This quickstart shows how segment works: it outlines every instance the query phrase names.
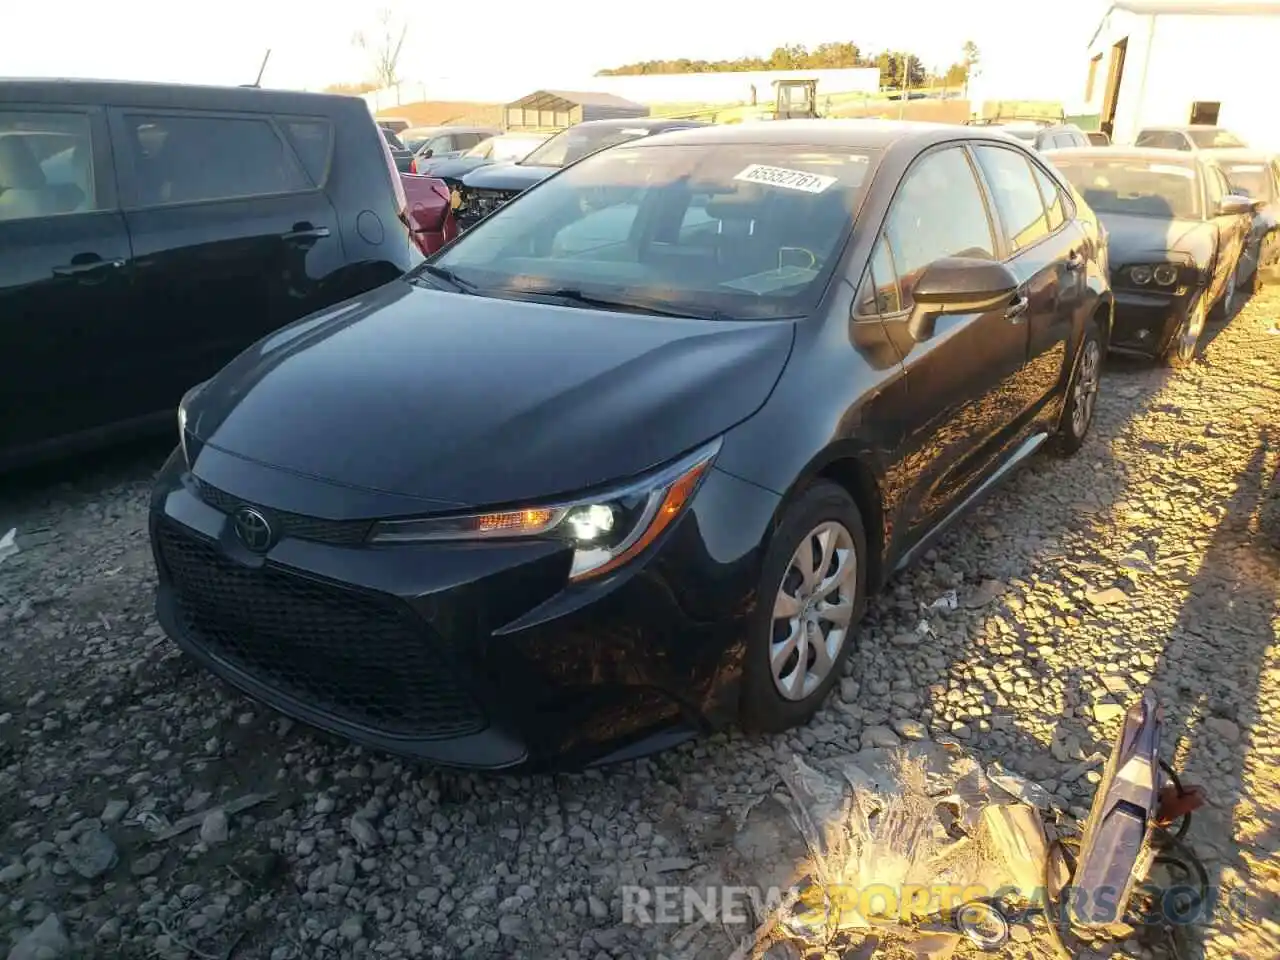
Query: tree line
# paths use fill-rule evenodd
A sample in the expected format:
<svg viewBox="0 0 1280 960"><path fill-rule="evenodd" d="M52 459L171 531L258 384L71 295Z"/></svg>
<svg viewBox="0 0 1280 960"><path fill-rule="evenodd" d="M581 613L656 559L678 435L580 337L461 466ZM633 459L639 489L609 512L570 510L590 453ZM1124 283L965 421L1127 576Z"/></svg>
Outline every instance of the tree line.
<svg viewBox="0 0 1280 960"><path fill-rule="evenodd" d="M856 43L848 42L824 42L811 49L799 44L779 46L767 57L745 56L730 60L710 60L683 58L643 61L600 70L596 76L621 76L701 73L858 68L879 68L882 86L897 88L903 86L904 74L911 87L923 86L932 81L956 86L964 84L975 73L979 58L978 47L971 40L962 47L961 59L944 69L930 73L916 55L906 51L884 51L866 56Z"/></svg>

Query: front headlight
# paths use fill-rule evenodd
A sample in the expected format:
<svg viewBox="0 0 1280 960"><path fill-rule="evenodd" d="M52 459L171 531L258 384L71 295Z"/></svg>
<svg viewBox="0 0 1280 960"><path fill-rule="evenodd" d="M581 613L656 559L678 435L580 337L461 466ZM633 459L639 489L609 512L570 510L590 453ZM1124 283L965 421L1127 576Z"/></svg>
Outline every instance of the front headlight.
<svg viewBox="0 0 1280 960"><path fill-rule="evenodd" d="M185 463L190 467L190 459L188 447L188 406L191 401L205 385L209 381L204 381L190 388L182 397L177 407L177 420L179 441Z"/></svg>
<svg viewBox="0 0 1280 960"><path fill-rule="evenodd" d="M629 484L567 502L428 519L386 521L376 525L369 540L376 544L419 542L498 540L538 538L562 540L574 548L569 580L578 581L608 574L641 553L678 518L695 494L721 447L719 438L659 470Z"/></svg>

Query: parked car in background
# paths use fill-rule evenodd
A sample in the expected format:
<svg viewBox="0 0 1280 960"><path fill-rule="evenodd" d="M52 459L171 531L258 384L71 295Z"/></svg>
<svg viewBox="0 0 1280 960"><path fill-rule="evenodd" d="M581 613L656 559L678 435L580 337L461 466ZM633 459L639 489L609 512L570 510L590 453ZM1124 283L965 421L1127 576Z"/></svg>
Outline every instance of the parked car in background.
<svg viewBox="0 0 1280 960"><path fill-rule="evenodd" d="M463 176L455 194L455 211L461 230L465 230L496 209L563 167L589 154L613 145L664 132L709 125L702 121L654 118L633 118L629 119L586 121L561 131L518 162L484 165Z"/></svg>
<svg viewBox="0 0 1280 960"><path fill-rule="evenodd" d="M480 166L498 162L512 162L521 160L549 138L550 134L522 134L503 134L487 138L460 156L453 158L418 160L417 167L421 174L459 182L462 176Z"/></svg>
<svg viewBox="0 0 1280 960"><path fill-rule="evenodd" d="M635 140L585 157L475 227L406 278L259 344L184 399L180 444L155 480L150 528L159 576L157 612L165 631L201 664L275 708L376 748L450 764L489 768L617 761L738 720L753 730L781 730L809 720L860 648L856 631L867 598L1036 450L1049 444L1069 455L1086 442L1112 313L1098 224L1051 168L1022 146L977 130L912 123L795 120L679 131ZM589 252L571 238L609 211L615 236Z"/></svg>
<svg viewBox="0 0 1280 960"><path fill-rule="evenodd" d="M417 165L434 158L448 159L460 156L483 141L499 133L495 128L464 126L418 127L400 138L413 154Z"/></svg>
<svg viewBox="0 0 1280 960"><path fill-rule="evenodd" d="M1116 323L1111 342L1112 350L1162 358L1173 366L1190 364L1207 319L1215 312L1229 318L1234 307L1242 252L1251 228L1254 203L1233 193L1220 165L1199 152L1114 147L1107 150L1054 151L1046 155L1100 217L1108 233L1112 283L1116 304Z"/></svg>
<svg viewBox="0 0 1280 960"><path fill-rule="evenodd" d="M1091 145L1097 147L1104 147L1112 145L1111 137L1105 131L1087 131L1086 135Z"/></svg>
<svg viewBox="0 0 1280 960"><path fill-rule="evenodd" d="M969 125L982 127L987 130L1002 132L1039 150L1085 147L1092 145L1088 135L1076 125L1052 121L1041 118L1008 118L972 120Z"/></svg>
<svg viewBox="0 0 1280 960"><path fill-rule="evenodd" d="M451 208L449 188L441 179L411 174L399 174L407 200L407 212L413 241L424 255L430 255L457 236L457 225Z"/></svg>
<svg viewBox="0 0 1280 960"><path fill-rule="evenodd" d="M386 127L378 127L389 150L396 168L402 173L413 173L413 154L405 146L396 134Z"/></svg>
<svg viewBox="0 0 1280 960"><path fill-rule="evenodd" d="M1203 150L1204 155L1218 163L1235 193L1247 196L1260 203L1254 214L1251 232L1242 254L1239 273L1242 284L1250 292L1256 291L1262 284L1280 281L1280 155L1238 148Z"/></svg>
<svg viewBox="0 0 1280 960"><path fill-rule="evenodd" d="M1239 136L1223 127L1206 125L1149 126L1140 130L1135 139L1134 146L1139 147L1192 151L1207 149L1244 148L1248 146Z"/></svg>
<svg viewBox="0 0 1280 960"><path fill-rule="evenodd" d="M0 394L0 470L98 444L162 425L189 386L209 377L246 346L299 317L378 287L422 260L408 236L401 193L374 122L360 99L257 89L56 80L2 80L0 84L0 354L5 364Z"/></svg>

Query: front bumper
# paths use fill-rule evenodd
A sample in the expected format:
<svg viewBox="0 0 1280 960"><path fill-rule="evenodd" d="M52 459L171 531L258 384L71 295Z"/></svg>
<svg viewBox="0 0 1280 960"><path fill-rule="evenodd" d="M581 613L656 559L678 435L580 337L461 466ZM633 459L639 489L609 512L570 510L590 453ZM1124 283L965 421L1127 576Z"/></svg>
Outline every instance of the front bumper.
<svg viewBox="0 0 1280 960"><path fill-rule="evenodd" d="M1115 305L1113 327L1109 349L1116 352L1153 357L1161 356L1181 326L1200 291L1194 290L1182 296L1162 293L1141 293L1113 288Z"/></svg>
<svg viewBox="0 0 1280 960"><path fill-rule="evenodd" d="M176 450L156 480L149 523L159 578L157 613L163 628L184 650L232 685L285 714L376 749L447 765L494 769L518 766L583 766L641 754L702 730L721 727L735 718L742 641L758 575L760 549L778 500L773 494L712 469L687 513L637 562L597 584L566 587L568 553L556 543L365 545L359 533L369 521L304 518L262 501L263 484L311 484L204 446L196 465L214 462L218 489L196 480ZM285 534L264 556L249 552L235 535L229 513L247 501L284 519ZM231 488L260 496L243 500Z"/></svg>

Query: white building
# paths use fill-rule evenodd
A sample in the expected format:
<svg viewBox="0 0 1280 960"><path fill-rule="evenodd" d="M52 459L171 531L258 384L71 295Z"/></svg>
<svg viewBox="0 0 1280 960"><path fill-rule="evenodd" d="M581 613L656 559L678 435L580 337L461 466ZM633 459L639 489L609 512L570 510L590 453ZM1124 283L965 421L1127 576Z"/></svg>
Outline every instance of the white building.
<svg viewBox="0 0 1280 960"><path fill-rule="evenodd" d="M1102 126L1118 144L1132 143L1140 127L1197 123L1219 124L1234 131L1253 146L1280 150L1280 112L1273 56L1280 54L1280 0L1245 2L1230 0L1118 0L1111 5L1090 44L1086 98L1100 116Z"/></svg>

